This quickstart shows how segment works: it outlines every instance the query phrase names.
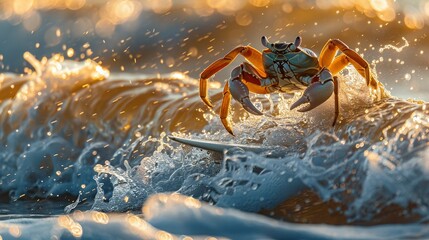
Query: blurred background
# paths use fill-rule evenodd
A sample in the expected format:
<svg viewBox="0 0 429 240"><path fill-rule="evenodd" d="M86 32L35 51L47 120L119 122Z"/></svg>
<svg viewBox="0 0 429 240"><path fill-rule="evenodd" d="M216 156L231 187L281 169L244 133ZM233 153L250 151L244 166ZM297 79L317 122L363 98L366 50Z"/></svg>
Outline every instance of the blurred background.
<svg viewBox="0 0 429 240"><path fill-rule="evenodd" d="M293 41L297 35L303 36L303 46L313 49L317 54L329 38L339 38L366 58L377 71L378 77L396 97L429 100L428 50L429 1L425 0L237 0L202 0L196 1L169 0L0 0L0 72L29 73L29 66L23 59L23 53L27 51L39 58L61 52L67 59L79 60L92 59L113 72L137 73L150 75L180 72L195 78L207 65L238 45L251 45L261 50L260 37L265 34L272 41ZM216 75L215 80L222 81L227 78L231 69L242 61L241 57L228 68Z"/></svg>

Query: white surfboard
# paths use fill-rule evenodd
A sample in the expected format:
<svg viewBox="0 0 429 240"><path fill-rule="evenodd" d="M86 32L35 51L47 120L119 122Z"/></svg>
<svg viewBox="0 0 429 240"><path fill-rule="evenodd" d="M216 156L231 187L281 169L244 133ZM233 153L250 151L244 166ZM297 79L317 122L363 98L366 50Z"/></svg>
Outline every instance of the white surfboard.
<svg viewBox="0 0 429 240"><path fill-rule="evenodd" d="M224 151L236 148L239 148L245 151L252 152L258 154L262 154L266 156L275 158L280 157L285 155L286 153L285 149L281 147L276 147L270 148L262 146L256 145L248 145L222 142L206 140L196 139L190 139L173 136L170 135L169 138L180 143L199 148L224 154Z"/></svg>

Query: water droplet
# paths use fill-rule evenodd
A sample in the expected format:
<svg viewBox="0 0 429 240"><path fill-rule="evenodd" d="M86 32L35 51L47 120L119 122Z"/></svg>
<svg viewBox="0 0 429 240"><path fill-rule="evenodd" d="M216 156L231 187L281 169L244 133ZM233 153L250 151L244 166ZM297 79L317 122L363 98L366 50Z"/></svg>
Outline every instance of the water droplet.
<svg viewBox="0 0 429 240"><path fill-rule="evenodd" d="M406 73L404 77L406 81L407 79L407 81L411 80L411 74L407 73Z"/></svg>
<svg viewBox="0 0 429 240"><path fill-rule="evenodd" d="M71 58L72 57L73 57L75 53L73 48L69 48L67 51L67 56Z"/></svg>

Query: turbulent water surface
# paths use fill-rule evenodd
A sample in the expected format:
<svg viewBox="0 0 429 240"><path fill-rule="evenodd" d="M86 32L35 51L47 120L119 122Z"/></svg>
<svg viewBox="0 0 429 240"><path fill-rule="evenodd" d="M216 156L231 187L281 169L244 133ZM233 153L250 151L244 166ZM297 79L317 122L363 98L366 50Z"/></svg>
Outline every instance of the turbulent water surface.
<svg viewBox="0 0 429 240"><path fill-rule="evenodd" d="M234 138L224 130L217 114L218 109L211 110L204 106L198 95L198 81L178 72L160 76L147 76L139 74L111 74L93 61L77 62L65 60L60 56L38 61L28 52L25 57L34 67L35 73L23 76L3 74L0 92L1 149L0 190L5 216L1 221L0 235L5 239L12 237L32 238L37 234L42 239L57 237L115 237L131 239L148 238L172 239L187 236L211 236L233 238L268 238L345 239L428 238L429 232L427 225L429 213L429 167L428 158L429 104L390 97L382 98L368 89L357 72L352 67L342 72L340 88L340 119L336 127L331 127L333 116L333 99L307 114L290 111L288 106L299 97L280 94L253 96L252 101L265 112L265 116L250 116L237 105L233 105ZM230 150L221 155L181 145L168 139L168 135L263 146L269 148L282 148L282 156L246 152L239 148ZM220 102L221 86L213 82L210 90L213 102Z"/></svg>

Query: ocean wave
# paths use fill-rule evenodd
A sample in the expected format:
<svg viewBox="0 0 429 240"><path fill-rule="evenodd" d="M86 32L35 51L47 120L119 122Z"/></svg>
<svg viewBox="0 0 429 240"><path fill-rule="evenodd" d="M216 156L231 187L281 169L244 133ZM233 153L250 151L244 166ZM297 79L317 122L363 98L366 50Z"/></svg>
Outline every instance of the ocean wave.
<svg viewBox="0 0 429 240"><path fill-rule="evenodd" d="M351 68L342 73L340 88L340 119L336 127L331 127L333 115L333 99L309 113L298 113L289 110L290 104L299 97L278 94L253 96L252 101L264 111L264 116L250 116L237 105L233 105L232 117L236 137L232 138L223 128L217 114L218 109L210 110L201 103L198 94L198 81L179 73L162 76L147 76L139 74L110 74L94 62L88 61L79 63L64 60L59 57L37 61L28 53L25 58L35 67L35 73L25 76L3 75L0 118L2 122L0 156L2 162L0 190L4 201L23 199L58 199L71 201L80 200L66 210L71 211L81 201L90 201L94 210L122 212L139 209L146 199L155 194L173 192L193 197L220 207L260 213L285 221L342 224L347 223L368 224L427 221L429 192L425 190L428 183L427 136L429 129L427 103L405 100L389 97L382 99L368 89L359 74ZM186 137L284 148L284 156L274 158L237 149L230 150L221 155L187 147L167 140L168 133ZM219 83L212 83L213 102L219 102L221 98Z"/></svg>
<svg viewBox="0 0 429 240"><path fill-rule="evenodd" d="M428 227L422 224L384 225L368 227L362 226L343 226L284 223L260 215L212 206L193 198L176 194L171 195L163 194L151 196L143 208L143 217L131 213L123 214L107 214L102 212L92 211L83 212L77 211L70 215L40 219L34 218L3 221L0 235L5 239L19 238L24 239L46 239L50 238L67 239L81 238L86 239L110 239L114 238L127 239L210 239L214 238L221 239L364 239L423 239L429 237Z"/></svg>

